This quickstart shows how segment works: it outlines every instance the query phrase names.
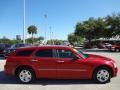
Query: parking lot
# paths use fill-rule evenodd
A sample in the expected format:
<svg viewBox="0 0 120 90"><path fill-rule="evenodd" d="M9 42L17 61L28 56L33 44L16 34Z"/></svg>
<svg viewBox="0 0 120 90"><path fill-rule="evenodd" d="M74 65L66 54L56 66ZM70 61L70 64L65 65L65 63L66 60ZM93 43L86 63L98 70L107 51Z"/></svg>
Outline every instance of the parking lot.
<svg viewBox="0 0 120 90"><path fill-rule="evenodd" d="M119 90L120 88L120 72L118 72L118 76L112 79L111 82L104 84L97 84L93 82L90 80L44 80L46 79L42 80L38 80L32 84L19 84L15 79L15 78L4 75L4 71L3 73L4 68L5 60L1 59L0 62L0 90L26 90L26 89L33 90L33 89L36 90ZM100 55L109 57L113 59L117 62L117 66L119 70L120 68L120 53L114 52L98 51L94 52L96 51L88 51L87 53L97 54Z"/></svg>

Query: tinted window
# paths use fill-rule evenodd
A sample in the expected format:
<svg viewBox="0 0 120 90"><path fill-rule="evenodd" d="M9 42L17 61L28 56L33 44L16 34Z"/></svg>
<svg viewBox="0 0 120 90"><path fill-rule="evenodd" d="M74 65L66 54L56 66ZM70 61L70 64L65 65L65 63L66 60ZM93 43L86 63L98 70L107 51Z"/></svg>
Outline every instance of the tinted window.
<svg viewBox="0 0 120 90"><path fill-rule="evenodd" d="M16 56L30 56L32 54L33 50L25 50L17 52Z"/></svg>
<svg viewBox="0 0 120 90"><path fill-rule="evenodd" d="M26 45L22 44L18 44L17 48L18 47L24 47Z"/></svg>
<svg viewBox="0 0 120 90"><path fill-rule="evenodd" d="M4 44L0 44L0 48L4 48L5 45Z"/></svg>
<svg viewBox="0 0 120 90"><path fill-rule="evenodd" d="M16 47L17 48L26 46L23 44L16 44L15 48Z"/></svg>
<svg viewBox="0 0 120 90"><path fill-rule="evenodd" d="M47 49L43 50L40 50L36 52L35 56L40 57L53 57L53 53L52 49Z"/></svg>
<svg viewBox="0 0 120 90"><path fill-rule="evenodd" d="M8 44L6 44L5 47L8 48L11 46Z"/></svg>
<svg viewBox="0 0 120 90"><path fill-rule="evenodd" d="M0 44L0 48L7 48L11 46L8 44Z"/></svg>
<svg viewBox="0 0 120 90"><path fill-rule="evenodd" d="M72 58L76 56L71 52L72 51L67 50L57 50L58 52L58 56L61 58Z"/></svg>
<svg viewBox="0 0 120 90"><path fill-rule="evenodd" d="M16 44L15 47L16 48L24 47L31 46L30 44Z"/></svg>

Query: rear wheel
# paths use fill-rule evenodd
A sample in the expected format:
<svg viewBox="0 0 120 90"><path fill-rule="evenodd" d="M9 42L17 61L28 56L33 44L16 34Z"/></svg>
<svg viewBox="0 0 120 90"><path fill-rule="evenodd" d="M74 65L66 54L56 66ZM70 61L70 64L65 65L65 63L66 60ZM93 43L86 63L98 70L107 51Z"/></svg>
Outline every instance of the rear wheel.
<svg viewBox="0 0 120 90"><path fill-rule="evenodd" d="M30 83L35 79L35 75L32 69L27 68L23 68L19 70L17 74L17 79L22 83Z"/></svg>
<svg viewBox="0 0 120 90"><path fill-rule="evenodd" d="M100 67L102 68L97 68L99 69L95 70L93 77L94 81L98 83L106 83L110 81L112 74L111 76L111 72L109 68L105 67Z"/></svg>

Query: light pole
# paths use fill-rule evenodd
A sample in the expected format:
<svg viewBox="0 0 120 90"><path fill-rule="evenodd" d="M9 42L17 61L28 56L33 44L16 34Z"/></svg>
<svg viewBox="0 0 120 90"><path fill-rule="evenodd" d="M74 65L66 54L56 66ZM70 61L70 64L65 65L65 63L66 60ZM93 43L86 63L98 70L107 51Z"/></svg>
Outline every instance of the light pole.
<svg viewBox="0 0 120 90"><path fill-rule="evenodd" d="M53 36L53 32L51 32L52 41L52 45L54 45L54 41L53 38L54 40Z"/></svg>
<svg viewBox="0 0 120 90"><path fill-rule="evenodd" d="M47 34L46 36L47 32L47 14L44 15L45 21L45 45L47 42Z"/></svg>
<svg viewBox="0 0 120 90"><path fill-rule="evenodd" d="M52 45L52 37L51 26L49 27L50 33L50 42L51 40L50 44Z"/></svg>
<svg viewBox="0 0 120 90"><path fill-rule="evenodd" d="M23 0L23 43L25 43L25 0Z"/></svg>

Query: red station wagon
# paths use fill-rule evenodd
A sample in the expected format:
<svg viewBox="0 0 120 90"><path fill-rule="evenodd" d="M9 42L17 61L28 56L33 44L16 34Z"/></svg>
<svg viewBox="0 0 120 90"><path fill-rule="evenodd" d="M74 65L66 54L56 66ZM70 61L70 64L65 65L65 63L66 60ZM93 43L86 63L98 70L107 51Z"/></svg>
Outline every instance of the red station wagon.
<svg viewBox="0 0 120 90"><path fill-rule="evenodd" d="M30 47L20 48L16 50L17 51L11 53L9 57L7 58L5 66L5 72L7 75L11 75L16 76L19 81L23 83L29 83L33 81L34 79L39 78L58 79L92 79L98 83L104 83L109 82L111 78L116 76L117 74L117 69L115 61L109 58L108 58L101 56L90 54L85 54L80 51L77 51L76 49L66 46L61 46L57 45L59 46L46 46Z"/></svg>

